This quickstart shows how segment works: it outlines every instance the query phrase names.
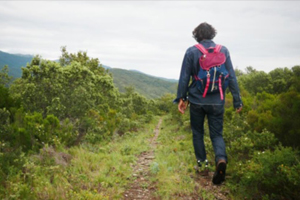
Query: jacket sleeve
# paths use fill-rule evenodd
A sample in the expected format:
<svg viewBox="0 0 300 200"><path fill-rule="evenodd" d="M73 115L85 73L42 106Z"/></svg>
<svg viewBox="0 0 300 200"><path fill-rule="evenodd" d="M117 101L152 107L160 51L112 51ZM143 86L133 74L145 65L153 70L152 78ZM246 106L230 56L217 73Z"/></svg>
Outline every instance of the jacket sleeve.
<svg viewBox="0 0 300 200"><path fill-rule="evenodd" d="M177 98L172 102L177 103L178 103L180 99L183 99L184 101L187 99L187 95L190 78L191 74L192 66L192 56L190 51L188 50L187 50L184 56L181 69L177 92Z"/></svg>
<svg viewBox="0 0 300 200"><path fill-rule="evenodd" d="M227 70L229 73L229 89L233 97L233 104L234 108L238 108L242 106L243 106L242 100L240 94L240 92L236 77L232 64L229 52L227 51L225 66Z"/></svg>

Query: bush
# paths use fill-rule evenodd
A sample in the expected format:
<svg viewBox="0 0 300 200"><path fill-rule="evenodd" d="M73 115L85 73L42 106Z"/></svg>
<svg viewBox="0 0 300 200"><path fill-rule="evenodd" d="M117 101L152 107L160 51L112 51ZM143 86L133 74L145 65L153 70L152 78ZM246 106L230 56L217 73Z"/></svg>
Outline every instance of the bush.
<svg viewBox="0 0 300 200"><path fill-rule="evenodd" d="M0 131L0 135L2 140L10 143L11 147L21 147L24 152L29 152L27 151L32 150L36 152L46 144L53 145L57 147L62 145L71 143L76 137L75 133L73 129L73 125L67 119L61 122L53 115L47 115L44 119L41 113L35 113L31 114L29 113L25 113L19 109L15 116L15 122L6 126L6 131L4 132Z"/></svg>
<svg viewBox="0 0 300 200"><path fill-rule="evenodd" d="M299 152L289 147L284 147L280 146L276 147L274 151L268 150L262 152L256 151L253 155L252 159L248 161L235 166L234 170L238 171L232 176L234 181L239 183L240 189L240 193L254 199L260 199L264 197L267 198L271 197L271 199L296 199L300 194L299 187L300 189L300 171Z"/></svg>

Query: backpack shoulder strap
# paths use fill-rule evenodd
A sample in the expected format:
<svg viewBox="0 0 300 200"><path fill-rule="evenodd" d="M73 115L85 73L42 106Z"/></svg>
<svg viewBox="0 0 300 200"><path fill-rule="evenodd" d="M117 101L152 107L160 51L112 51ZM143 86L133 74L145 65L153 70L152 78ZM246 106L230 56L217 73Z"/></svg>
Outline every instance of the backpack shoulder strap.
<svg viewBox="0 0 300 200"><path fill-rule="evenodd" d="M199 49L203 54L207 54L208 52L204 47L204 46L200 44L196 44L195 47Z"/></svg>
<svg viewBox="0 0 300 200"><path fill-rule="evenodd" d="M221 45L217 44L215 47L214 53L215 52L220 52L220 51L222 47Z"/></svg>

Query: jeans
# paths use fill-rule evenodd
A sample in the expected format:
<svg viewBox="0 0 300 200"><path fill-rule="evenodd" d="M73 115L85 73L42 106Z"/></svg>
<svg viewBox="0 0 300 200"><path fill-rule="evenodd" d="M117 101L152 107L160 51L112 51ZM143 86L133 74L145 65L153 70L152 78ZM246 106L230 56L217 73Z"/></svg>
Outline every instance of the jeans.
<svg viewBox="0 0 300 200"><path fill-rule="evenodd" d="M227 162L227 158L225 146L225 143L222 136L223 130L224 105L200 105L190 103L190 117L191 125L193 136L193 142L196 159L202 162L206 160L206 153L204 141L204 120L206 115L207 115L209 127L209 132L215 155L215 160L216 164L221 158Z"/></svg>

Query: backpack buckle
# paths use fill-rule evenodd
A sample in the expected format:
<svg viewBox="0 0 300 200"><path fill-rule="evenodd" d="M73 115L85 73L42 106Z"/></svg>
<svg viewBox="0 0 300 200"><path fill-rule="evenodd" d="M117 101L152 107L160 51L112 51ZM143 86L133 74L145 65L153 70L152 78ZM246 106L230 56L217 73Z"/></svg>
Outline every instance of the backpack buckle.
<svg viewBox="0 0 300 200"><path fill-rule="evenodd" d="M202 61L204 61L206 58L206 54L203 54L200 59Z"/></svg>

